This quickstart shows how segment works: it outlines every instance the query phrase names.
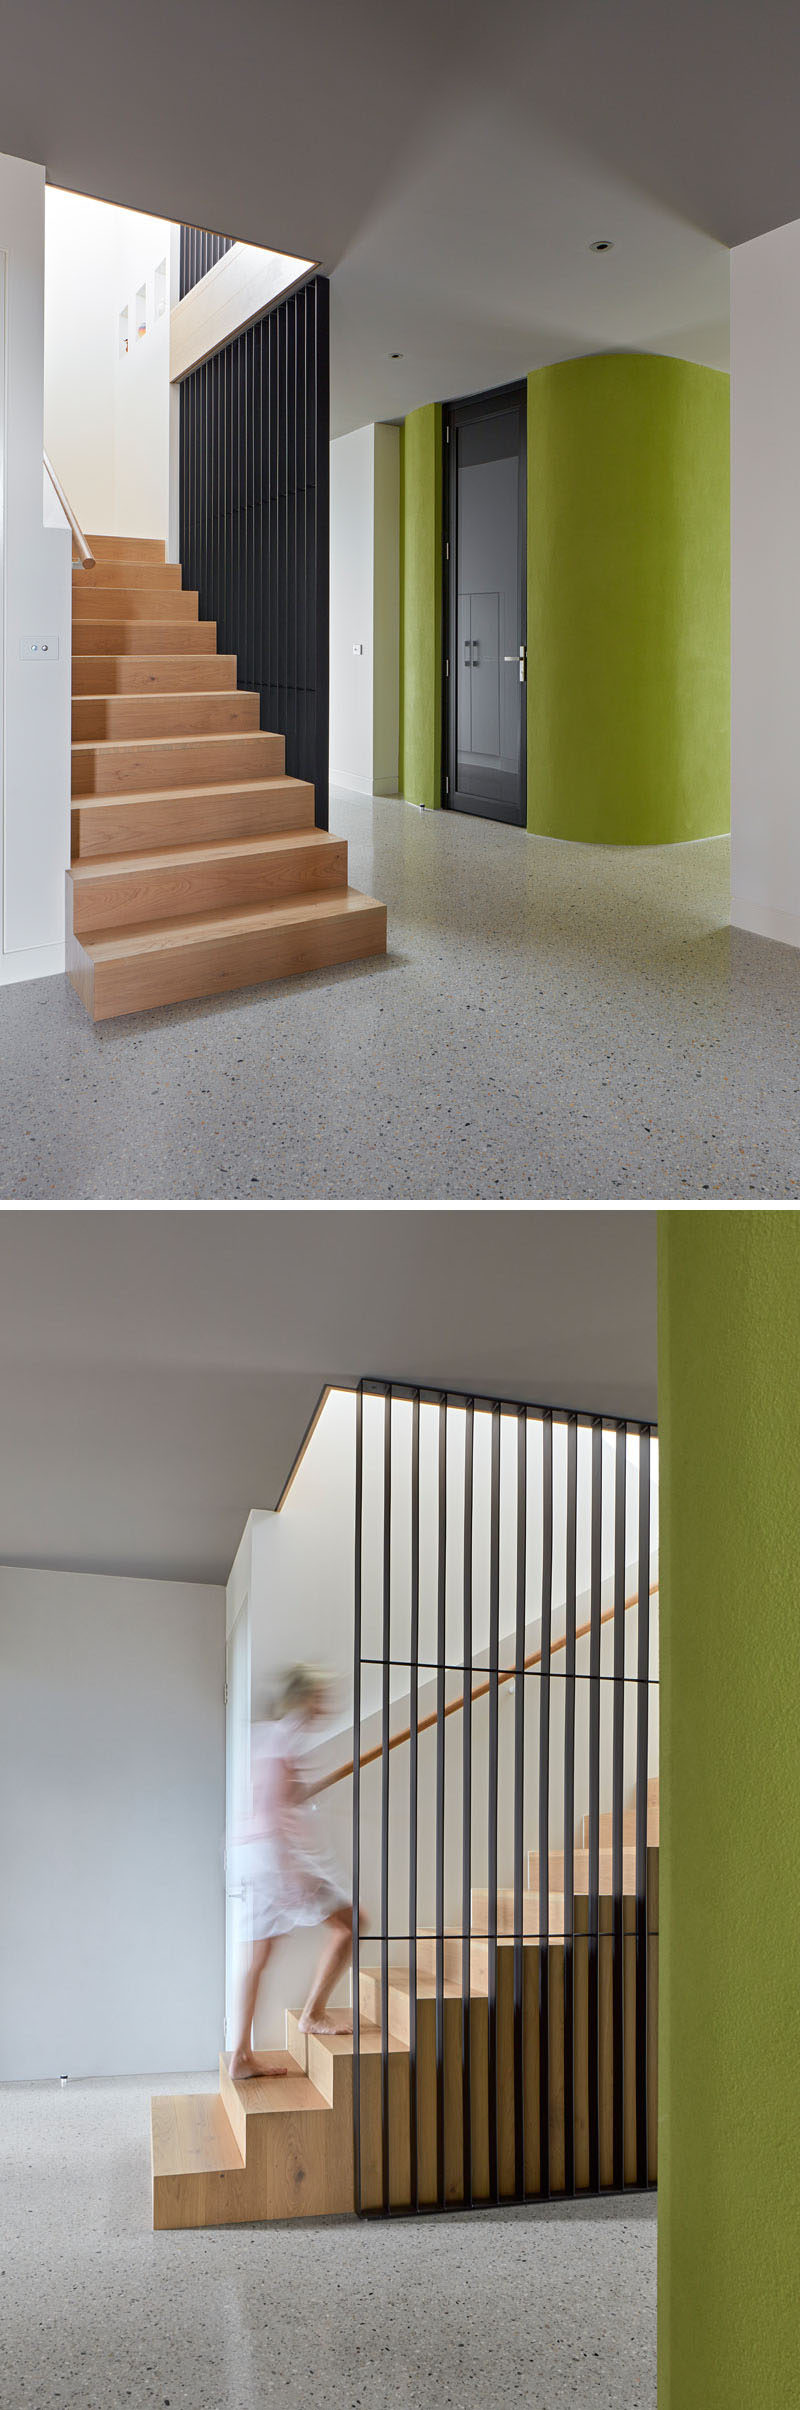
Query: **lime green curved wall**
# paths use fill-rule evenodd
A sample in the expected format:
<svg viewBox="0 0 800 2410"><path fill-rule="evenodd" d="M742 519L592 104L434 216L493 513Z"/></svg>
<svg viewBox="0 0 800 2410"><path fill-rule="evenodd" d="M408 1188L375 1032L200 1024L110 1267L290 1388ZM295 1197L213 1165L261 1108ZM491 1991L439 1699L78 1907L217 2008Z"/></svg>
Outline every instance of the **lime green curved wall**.
<svg viewBox="0 0 800 2410"><path fill-rule="evenodd" d="M800 1353L800 1213L698 1211L659 1216L659 1398L662 1576L660 1646L659 2306L658 2410L787 2410L798 2400L797 2273L800 2266L800 2204L797 2170L800 1675L797 1608L800 1495L797 1394Z"/></svg>
<svg viewBox="0 0 800 2410"><path fill-rule="evenodd" d="M441 799L442 622L442 406L431 403L409 414L404 423L402 450L401 537L401 790L410 802L437 807Z"/></svg>
<svg viewBox="0 0 800 2410"><path fill-rule="evenodd" d="M615 354L569 361L531 373L528 381L528 827L542 834L618 844L661 843L718 834L730 826L729 687L729 378L722 373L667 358Z"/></svg>

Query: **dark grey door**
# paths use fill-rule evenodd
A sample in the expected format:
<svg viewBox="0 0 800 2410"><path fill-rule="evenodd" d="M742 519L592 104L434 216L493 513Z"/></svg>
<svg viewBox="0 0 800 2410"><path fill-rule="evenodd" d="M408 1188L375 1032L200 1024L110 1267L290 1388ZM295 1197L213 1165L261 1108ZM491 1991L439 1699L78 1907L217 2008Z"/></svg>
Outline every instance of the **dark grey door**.
<svg viewBox="0 0 800 2410"><path fill-rule="evenodd" d="M453 809L524 825L526 820L526 391L524 385L449 406L445 413L447 561L445 627L445 803Z"/></svg>

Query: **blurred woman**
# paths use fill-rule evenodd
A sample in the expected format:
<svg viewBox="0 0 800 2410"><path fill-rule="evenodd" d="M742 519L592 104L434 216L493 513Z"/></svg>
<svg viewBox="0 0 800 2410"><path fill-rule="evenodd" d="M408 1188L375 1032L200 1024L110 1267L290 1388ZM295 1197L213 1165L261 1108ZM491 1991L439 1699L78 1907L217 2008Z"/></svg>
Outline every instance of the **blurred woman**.
<svg viewBox="0 0 800 2410"><path fill-rule="evenodd" d="M303 1773L302 1758L315 1729L328 1710L330 1680L316 1668L297 1666L287 1676L275 1716L254 1723L251 1729L252 1816L248 1828L246 1862L252 1888L252 1957L243 1988L239 2032L229 2069L235 2080L262 2073L286 2074L286 2068L264 2069L252 2051L251 2040L258 1990L276 1940L300 1927L322 1926L326 1936L313 1982L298 2023L302 2032L323 2034L351 2029L351 2018L332 2018L326 2010L330 1992L348 1964L352 1945L352 1905L333 1860L319 1845L312 1800L315 1787Z"/></svg>

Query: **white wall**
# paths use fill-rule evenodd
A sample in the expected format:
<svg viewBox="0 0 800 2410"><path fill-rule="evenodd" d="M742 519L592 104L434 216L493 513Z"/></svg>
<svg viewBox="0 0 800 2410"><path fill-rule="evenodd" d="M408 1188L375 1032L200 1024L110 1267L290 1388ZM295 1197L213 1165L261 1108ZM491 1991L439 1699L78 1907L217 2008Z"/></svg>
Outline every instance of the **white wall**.
<svg viewBox="0 0 800 2410"><path fill-rule="evenodd" d="M330 768L333 781L364 793L372 793L373 749L373 493L374 429L366 427L334 441L331 446L330 631Z"/></svg>
<svg viewBox="0 0 800 2410"><path fill-rule="evenodd" d="M400 617L399 562L400 432L396 425L379 424L374 427L373 634L373 793L394 796L398 791L399 749L399 663Z"/></svg>
<svg viewBox="0 0 800 2410"><path fill-rule="evenodd" d="M369 426L335 440L331 446L331 545L330 766L333 781L364 793L398 793L399 698L399 430L393 426Z"/></svg>
<svg viewBox="0 0 800 2410"><path fill-rule="evenodd" d="M800 438L800 220L735 249L732 255L732 915L734 924L797 946L800 940Z"/></svg>
<svg viewBox="0 0 800 2410"><path fill-rule="evenodd" d="M0 2074L4 2079L212 2068L222 2039L224 1980L224 1589L205 1585L1 1567L0 1577Z"/></svg>
<svg viewBox="0 0 800 2410"><path fill-rule="evenodd" d="M169 365L173 232L171 223L48 187L46 198L45 309L45 438L47 449L81 525L87 531L167 538L169 521ZM146 286L146 333L137 338L136 292ZM167 261L162 314L156 315L156 269ZM128 351L120 353L120 313L128 306Z"/></svg>
<svg viewBox="0 0 800 2410"><path fill-rule="evenodd" d="M44 168L0 155L0 277L5 289L5 322L0 314L0 450L0 806L2 810L2 848L0 854L0 983L64 970L64 875L69 843L70 613L70 540L57 508L47 510L57 523L45 526L42 470L43 407ZM22 659L21 647L33 643L48 648L34 659Z"/></svg>

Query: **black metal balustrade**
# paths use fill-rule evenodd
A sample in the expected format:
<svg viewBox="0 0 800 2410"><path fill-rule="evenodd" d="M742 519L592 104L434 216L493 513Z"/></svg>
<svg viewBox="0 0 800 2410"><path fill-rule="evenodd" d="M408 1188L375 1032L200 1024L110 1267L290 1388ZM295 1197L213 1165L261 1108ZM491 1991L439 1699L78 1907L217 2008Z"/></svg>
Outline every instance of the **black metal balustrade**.
<svg viewBox="0 0 800 2410"><path fill-rule="evenodd" d="M328 826L329 628L329 290L327 278L315 276L184 378L180 388L180 553L185 584L199 593L200 618L216 621L218 651L236 655L238 685L260 693L260 726L286 737L286 773L314 783L317 827Z"/></svg>
<svg viewBox="0 0 800 2410"><path fill-rule="evenodd" d="M657 1854L648 1844L651 1648L655 1437L652 1425L363 1380L356 1392L354 1656L353 1898L358 1904L375 1835L364 1823L362 1770L378 1753L361 1747L365 1716L381 1731L376 1883L380 1928L366 1941L353 1921L353 2103L357 2208L428 2208L650 2185L654 2179L655 1985L657 1978ZM420 1876L426 1880L435 1912L425 1935L434 1990L435 2182L421 2188L420 1949ZM409 2198L398 2199L393 2154L390 1952L408 1953L408 2135L402 2153ZM374 1950L380 1955L380 2198L362 2172L367 2027L360 1987ZM393 1931L390 1859L401 1819L408 1854L407 1931ZM635 1763L635 1878L626 1882L624 1831L626 1740L628 1768ZM430 1732L432 1823L420 1819L420 1737ZM600 1880L602 1784L611 1800L611 1882ZM380 1458L374 1447L365 1479L365 1425L370 1399L382 1401ZM537 1802L538 1889L525 1884L531 1797ZM589 1877L575 1898L576 1814L584 1815ZM421 1421L425 1414L430 1472L425 1539L421 1544ZM476 1814L487 1911L477 1923L473 1903ZM576 1799L576 1714L580 1702L588 1779ZM453 2099L461 2100L456 2182L447 2161ZM511 1871L512 1927L498 1913L502 1861ZM425 1620L436 1654L421 1649L421 1561L426 1558ZM475 2001L485 1999L485 2056L476 2051ZM578 1562L588 1569L586 1620L578 1622ZM550 1850L553 1801L564 1814L561 1850ZM452 1656L453 1583L460 1589L459 1654ZM626 1664L626 1617L636 1617L635 1671ZM399 1548L404 1566L400 1643L394 1567ZM408 1725L392 1731L392 1700L408 1697ZM456 1526L448 1493L455 1469L464 1511ZM489 2138L479 2180L474 2151L480 2121ZM501 1697L512 1683L513 1718L501 1735ZM551 1891L563 1894L562 1930L551 1929ZM481 1429L481 1523L476 1523L477 1433ZM474 1716L480 1700L486 1733L476 1756ZM458 1742L449 1762L445 1735L460 1713ZM476 1654L476 1580L480 1577L481 1643ZM448 1761L461 1794L450 1812ZM528 1646L532 1602L539 1627L536 1649ZM460 1824L449 1892L453 1815ZM430 1713L420 1714L420 1679L431 1695ZM508 2149L509 2086L513 2092L513 2148ZM394 1408L403 1401L402 1460ZM501 1631L501 1593L514 1617ZM473 1953L482 1951L480 1983L473 1981ZM636 1574L626 1597L626 1557ZM580 1670L578 1651L588 1646L588 1671Z"/></svg>

